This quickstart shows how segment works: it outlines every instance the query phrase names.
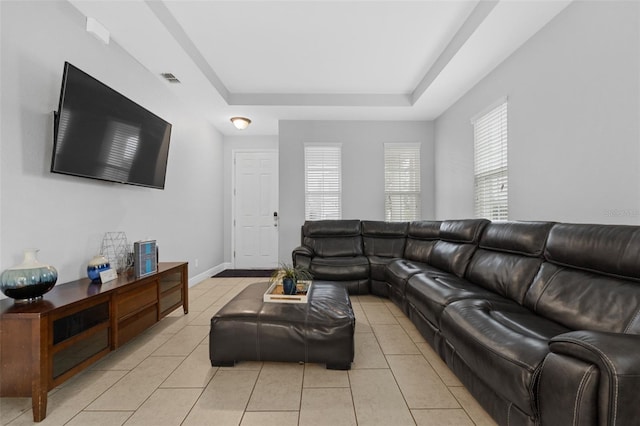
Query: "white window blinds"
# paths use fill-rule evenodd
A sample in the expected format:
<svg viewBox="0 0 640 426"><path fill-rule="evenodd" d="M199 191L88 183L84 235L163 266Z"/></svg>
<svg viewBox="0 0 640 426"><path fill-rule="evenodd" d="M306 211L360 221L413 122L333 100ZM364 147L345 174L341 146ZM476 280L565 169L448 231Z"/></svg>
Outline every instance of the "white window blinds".
<svg viewBox="0 0 640 426"><path fill-rule="evenodd" d="M305 220L341 219L342 214L341 207L341 144L306 144L304 149L305 155Z"/></svg>
<svg viewBox="0 0 640 426"><path fill-rule="evenodd" d="M508 220L508 168L507 143L508 139L507 118L507 99L502 99L499 104L472 121L474 128L474 137L475 153L474 157L475 171L475 216L492 220Z"/></svg>
<svg viewBox="0 0 640 426"><path fill-rule="evenodd" d="M420 219L421 213L420 163L420 143L384 143L385 184L385 221L410 221Z"/></svg>

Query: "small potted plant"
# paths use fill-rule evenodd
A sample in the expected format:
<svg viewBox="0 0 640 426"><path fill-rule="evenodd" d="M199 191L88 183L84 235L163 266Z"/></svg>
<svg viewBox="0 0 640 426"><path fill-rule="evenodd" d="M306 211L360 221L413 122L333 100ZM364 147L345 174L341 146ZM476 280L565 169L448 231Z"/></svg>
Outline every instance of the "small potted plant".
<svg viewBox="0 0 640 426"><path fill-rule="evenodd" d="M274 271L271 277L271 282L275 282L282 281L283 289L284 294L291 295L296 294L298 281L311 280L313 276L308 269L300 266L295 266L281 262L280 268Z"/></svg>

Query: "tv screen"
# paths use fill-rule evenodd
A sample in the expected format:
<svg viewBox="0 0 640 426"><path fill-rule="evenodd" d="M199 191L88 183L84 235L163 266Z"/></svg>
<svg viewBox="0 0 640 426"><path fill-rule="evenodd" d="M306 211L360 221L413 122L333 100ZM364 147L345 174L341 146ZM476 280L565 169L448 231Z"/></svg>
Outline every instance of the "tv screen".
<svg viewBox="0 0 640 426"><path fill-rule="evenodd" d="M172 125L69 63L65 62L59 107L55 120L54 143L51 167L52 172L161 189L165 187L165 178Z"/></svg>

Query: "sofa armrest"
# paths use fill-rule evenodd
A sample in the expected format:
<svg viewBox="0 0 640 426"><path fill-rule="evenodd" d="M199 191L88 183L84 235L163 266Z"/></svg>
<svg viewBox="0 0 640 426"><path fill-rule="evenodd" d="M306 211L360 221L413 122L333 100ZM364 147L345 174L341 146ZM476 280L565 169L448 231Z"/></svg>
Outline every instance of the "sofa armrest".
<svg viewBox="0 0 640 426"><path fill-rule="evenodd" d="M636 335L590 331L575 331L556 336L550 341L551 359L555 355L566 360L574 366L581 364L587 367L580 381L580 397L584 397L589 385L594 387L593 395L597 406L597 413L585 413L586 417L597 416L597 424L612 425L633 424L640 416L640 367L640 335ZM550 377L546 360L541 373L541 393L550 388L544 388L544 376ZM566 367L557 370L557 375L567 374L570 369ZM578 400L572 410L580 410ZM562 377L555 376L561 381Z"/></svg>
<svg viewBox="0 0 640 426"><path fill-rule="evenodd" d="M293 250L292 254L293 266L300 266L308 269L310 268L311 260L314 256L314 253L312 249L306 246L299 246Z"/></svg>

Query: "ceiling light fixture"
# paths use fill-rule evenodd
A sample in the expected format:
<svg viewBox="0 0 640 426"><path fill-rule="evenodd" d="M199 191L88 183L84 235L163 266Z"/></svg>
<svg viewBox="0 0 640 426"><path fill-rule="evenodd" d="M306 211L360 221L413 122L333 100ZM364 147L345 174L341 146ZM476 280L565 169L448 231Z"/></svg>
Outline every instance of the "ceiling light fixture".
<svg viewBox="0 0 640 426"><path fill-rule="evenodd" d="M242 130L246 129L249 125L250 125L251 121L249 118L241 117L232 117L230 120L237 129Z"/></svg>

